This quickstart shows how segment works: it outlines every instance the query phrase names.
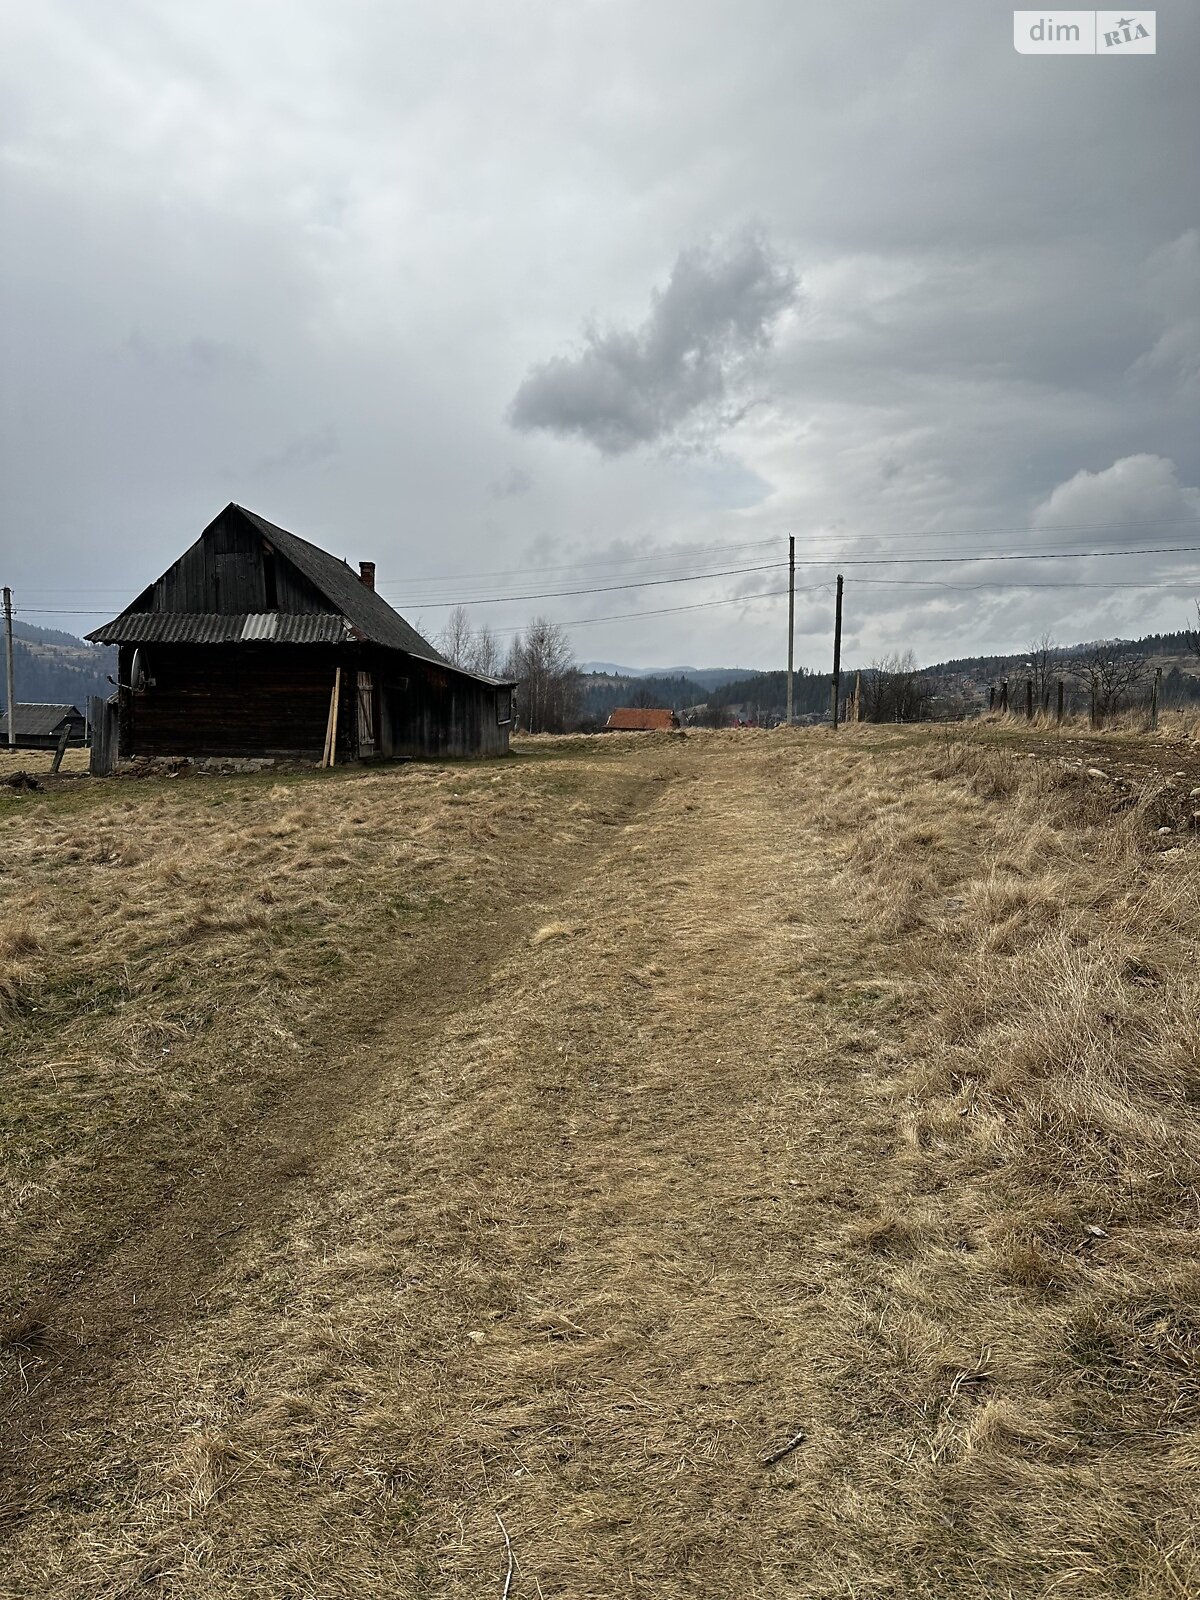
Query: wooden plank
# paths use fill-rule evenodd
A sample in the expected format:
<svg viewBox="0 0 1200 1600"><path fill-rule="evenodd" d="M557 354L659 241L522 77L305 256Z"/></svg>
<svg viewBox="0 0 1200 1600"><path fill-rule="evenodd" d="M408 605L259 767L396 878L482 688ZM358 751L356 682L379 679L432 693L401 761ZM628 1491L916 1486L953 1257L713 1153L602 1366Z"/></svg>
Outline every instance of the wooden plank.
<svg viewBox="0 0 1200 1600"><path fill-rule="evenodd" d="M336 763L337 727L340 703L341 674L342 670L339 664L335 672L335 684L333 694L332 721L332 730L329 766L333 767Z"/></svg>

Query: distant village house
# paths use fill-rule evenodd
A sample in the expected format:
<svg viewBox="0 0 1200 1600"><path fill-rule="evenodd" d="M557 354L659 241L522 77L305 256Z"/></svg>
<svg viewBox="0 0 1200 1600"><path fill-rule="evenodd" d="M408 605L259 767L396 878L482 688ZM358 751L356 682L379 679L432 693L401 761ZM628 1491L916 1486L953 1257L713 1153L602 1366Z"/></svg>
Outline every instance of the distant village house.
<svg viewBox="0 0 1200 1600"><path fill-rule="evenodd" d="M118 756L279 757L322 759L332 719L336 760L441 756L464 757L499 756L507 752L513 713L513 684L463 670L450 663L374 590L375 563L363 561L357 573L344 561L240 506L230 503L185 552L117 617L89 634L89 640L118 647Z"/></svg>
<svg viewBox="0 0 1200 1600"><path fill-rule="evenodd" d="M611 712L605 725L607 731L669 731L679 727L679 718L673 710L653 708L617 708Z"/></svg>

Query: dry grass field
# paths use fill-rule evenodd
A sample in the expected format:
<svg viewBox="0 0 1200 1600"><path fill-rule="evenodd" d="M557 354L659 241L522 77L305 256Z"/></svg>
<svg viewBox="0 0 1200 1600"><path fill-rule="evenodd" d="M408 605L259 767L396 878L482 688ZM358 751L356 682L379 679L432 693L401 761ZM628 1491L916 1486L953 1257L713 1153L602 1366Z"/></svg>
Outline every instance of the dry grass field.
<svg viewBox="0 0 1200 1600"><path fill-rule="evenodd" d="M416 1596L581 1597L1185 1597L1200 1594L1200 843L1197 745L1119 735L1107 742L1004 726L959 741L937 730L863 729L526 740L506 763L232 778L64 779L33 794L0 787L0 1244L0 1594L73 1600L358 1600Z"/></svg>

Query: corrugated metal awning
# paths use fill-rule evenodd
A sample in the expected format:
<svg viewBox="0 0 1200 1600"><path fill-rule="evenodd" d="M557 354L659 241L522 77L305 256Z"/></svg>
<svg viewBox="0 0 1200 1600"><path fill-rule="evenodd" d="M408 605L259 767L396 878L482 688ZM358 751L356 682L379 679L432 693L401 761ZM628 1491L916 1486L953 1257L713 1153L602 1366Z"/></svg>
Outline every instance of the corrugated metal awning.
<svg viewBox="0 0 1200 1600"><path fill-rule="evenodd" d="M272 642L293 644L340 643L351 637L351 625L339 614L292 614L273 612L254 614L196 614L161 612L125 613L94 631L88 636L99 643L202 643Z"/></svg>

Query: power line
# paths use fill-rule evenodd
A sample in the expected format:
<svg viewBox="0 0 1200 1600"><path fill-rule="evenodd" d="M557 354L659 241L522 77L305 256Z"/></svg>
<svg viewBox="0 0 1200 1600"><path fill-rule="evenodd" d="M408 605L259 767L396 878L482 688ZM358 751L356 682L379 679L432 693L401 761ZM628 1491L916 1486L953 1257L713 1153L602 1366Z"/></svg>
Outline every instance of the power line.
<svg viewBox="0 0 1200 1600"><path fill-rule="evenodd" d="M1116 579L1106 583L1065 580L1046 582L1027 582L996 580L973 584L955 584L936 581L861 577L855 579L856 584L875 586L897 586L942 589L969 592L991 589L1008 589L1018 592L1034 589L1095 589L1164 590L1188 592L1200 588L1200 575L1174 582L1129 582Z"/></svg>
<svg viewBox="0 0 1200 1600"><path fill-rule="evenodd" d="M851 563L851 558L836 552L869 539L883 539L888 546L911 540L1012 536L1038 538L1094 532L1127 532L1158 527L1193 526L1195 519L1163 519L1124 524L1104 523L1057 524L1052 530L1017 527L966 528L962 527L890 531L883 535L868 532L839 534L826 529L813 536L827 546L837 540L833 554L815 553L810 564ZM411 595L414 588L445 583L473 582L484 578L519 577L531 573L580 570L593 567L623 570L641 565L666 566L688 559L684 551L668 549L631 557L583 557L569 562L428 576L380 583L379 588ZM745 552L776 545L783 534L759 540L726 542L692 549L695 559L718 557L727 552ZM22 591L30 595L99 596L128 594L127 587L79 587L56 589L33 588ZM916 561L1013 559L1022 553L1009 550L992 556L985 553L971 557L948 557L935 552L894 558L893 562ZM855 558L858 564L883 564L886 556ZM1063 556L1087 556L1109 552L1063 551ZM1046 552L1041 548L1028 554L1030 560ZM1138 550L1130 553L1160 553L1153 550Z"/></svg>
<svg viewBox="0 0 1200 1600"><path fill-rule="evenodd" d="M806 559L797 563L804 567L875 566L981 563L1007 561L1098 559L1169 553L1200 553L1200 546L1187 546L1095 551L1007 553L989 555L940 555L844 559L840 557ZM554 598L572 597L709 579L731 575L781 569L787 563L777 562L754 566L636 581L619 584L502 595L459 597L453 600L436 600L413 597L414 604L430 609L440 609L445 607L511 603ZM1118 587L1116 583L1097 587Z"/></svg>
<svg viewBox="0 0 1200 1600"><path fill-rule="evenodd" d="M561 626L572 629L597 623L625 620L637 620L719 607L748 604L759 600L777 598L788 593L787 588L755 594L730 597L680 606L595 617L567 620ZM494 636L505 636L518 634L524 631L524 626L518 626L490 630ZM809 585L803 592L815 592L828 589L828 584Z"/></svg>

